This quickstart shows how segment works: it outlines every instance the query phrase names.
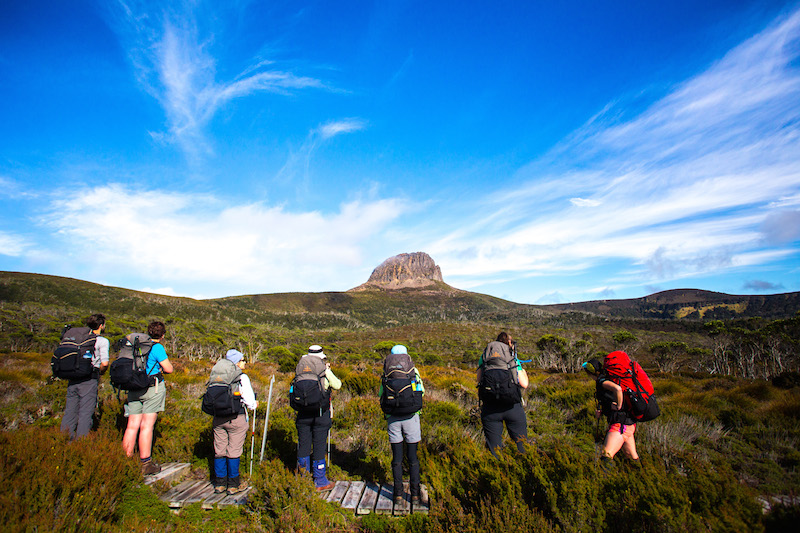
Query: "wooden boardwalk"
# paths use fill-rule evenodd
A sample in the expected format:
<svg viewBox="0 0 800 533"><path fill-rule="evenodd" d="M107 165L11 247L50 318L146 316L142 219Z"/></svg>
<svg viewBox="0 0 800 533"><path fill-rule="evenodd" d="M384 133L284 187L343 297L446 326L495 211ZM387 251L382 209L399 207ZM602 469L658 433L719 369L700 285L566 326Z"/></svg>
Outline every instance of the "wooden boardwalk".
<svg viewBox="0 0 800 533"><path fill-rule="evenodd" d="M233 505L244 505L247 501L247 496L252 491L251 487L240 493L229 495L225 493L215 494L212 483L207 480L190 480L182 482L170 489L159 498L166 502L170 508L176 509L200 502L202 509L212 509L216 507L225 507ZM150 485L158 481L170 482L180 478L189 473L190 469L190 463L163 463L161 472L154 475L145 476L145 484Z"/></svg>
<svg viewBox="0 0 800 533"><path fill-rule="evenodd" d="M402 505L395 506L392 498L393 488L388 484L378 485L374 483L361 481L337 481L333 489L320 493L321 497L329 502L338 503L342 508L351 510L358 515L371 513L401 515L406 515L410 513L428 513L430 502L426 485L421 485L421 500L419 505L412 506L410 496L408 483L404 483L405 492Z"/></svg>
<svg viewBox="0 0 800 533"><path fill-rule="evenodd" d="M379 485L374 483L361 481L337 481L333 489L318 494L328 502L336 503L358 515L373 513L401 516L411 513L428 513L430 500L426 485L421 485L421 503L413 507L410 500L409 483L404 483L404 499L401 505L395 506L392 497L392 486L388 484ZM252 487L232 496L225 493L215 494L212 483L206 479L200 480L190 479L181 482L164 493L159 499L167 503L170 508L177 509L199 502L203 510L245 504ZM163 463L161 473L145 476L145 484L151 485L159 481L166 482L173 482L187 475L191 468L190 463Z"/></svg>

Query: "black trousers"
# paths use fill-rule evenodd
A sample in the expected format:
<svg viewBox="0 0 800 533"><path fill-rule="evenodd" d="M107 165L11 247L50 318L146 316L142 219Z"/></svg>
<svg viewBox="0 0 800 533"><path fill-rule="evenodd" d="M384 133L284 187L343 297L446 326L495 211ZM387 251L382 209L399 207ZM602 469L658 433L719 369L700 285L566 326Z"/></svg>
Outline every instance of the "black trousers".
<svg viewBox="0 0 800 533"><path fill-rule="evenodd" d="M512 440L516 442L517 447L520 452L525 452L524 442L527 437L527 424L526 415L521 403L516 403L511 406L494 406L484 403L481 410L482 423L487 446L496 457L496 449L502 445L502 434L504 423Z"/></svg>
<svg viewBox="0 0 800 533"><path fill-rule="evenodd" d="M332 425L331 413L329 408L320 415L314 416L305 415L298 413L296 420L296 426L298 434L298 450L297 454L298 458L312 456L312 461L324 460L326 455L328 433Z"/></svg>
<svg viewBox="0 0 800 533"><path fill-rule="evenodd" d="M393 497L403 494L402 483L404 447L404 441L397 443L391 443L392 457L391 465L392 469L394 490ZM409 467L410 483L412 491L418 491L420 483L420 466L417 454L417 447L418 443L406 443L407 450L406 455Z"/></svg>

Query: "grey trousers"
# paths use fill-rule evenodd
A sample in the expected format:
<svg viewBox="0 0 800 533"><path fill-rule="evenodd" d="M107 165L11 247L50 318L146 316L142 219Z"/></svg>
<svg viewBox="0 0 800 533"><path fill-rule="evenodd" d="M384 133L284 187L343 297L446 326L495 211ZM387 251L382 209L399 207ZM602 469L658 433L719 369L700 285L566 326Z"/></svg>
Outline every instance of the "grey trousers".
<svg viewBox="0 0 800 533"><path fill-rule="evenodd" d="M87 379L89 380L69 384L67 390L65 411L62 418L61 430L69 433L71 439L75 439L88 434L92 427L93 423L92 418L97 404L98 388L98 379Z"/></svg>

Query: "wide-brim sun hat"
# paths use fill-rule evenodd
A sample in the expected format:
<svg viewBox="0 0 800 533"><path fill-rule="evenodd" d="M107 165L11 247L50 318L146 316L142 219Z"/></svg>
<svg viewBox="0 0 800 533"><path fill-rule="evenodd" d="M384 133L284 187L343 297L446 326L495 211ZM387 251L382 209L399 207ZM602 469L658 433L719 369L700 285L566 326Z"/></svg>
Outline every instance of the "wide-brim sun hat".
<svg viewBox="0 0 800 533"><path fill-rule="evenodd" d="M318 345L313 345L308 348L308 354L306 355L311 355L319 357L324 359L326 356L324 352L322 347Z"/></svg>

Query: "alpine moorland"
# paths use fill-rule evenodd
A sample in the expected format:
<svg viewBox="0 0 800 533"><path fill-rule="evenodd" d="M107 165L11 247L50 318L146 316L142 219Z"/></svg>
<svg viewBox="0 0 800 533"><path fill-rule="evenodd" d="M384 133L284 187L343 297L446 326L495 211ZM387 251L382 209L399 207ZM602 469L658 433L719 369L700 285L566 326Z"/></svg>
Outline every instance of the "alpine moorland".
<svg viewBox="0 0 800 533"><path fill-rule="evenodd" d="M642 298L541 306L525 305L456 289L439 280L391 288L376 281L346 292L266 294L203 300L156 295L53 276L6 272L0 274L0 469L0 521L7 530L170 531L335 531L362 532L482 531L792 531L800 515L797 497L800 479L800 293L740 297L696 290L671 291ZM254 461L251 501L241 509L202 510L197 503L173 514L158 497L168 486L145 487L136 462L121 451L122 402L103 375L94 433L72 443L58 430L67 383L52 378L48 362L65 324L78 325L95 311L108 316L106 335L113 341L157 318L167 324L166 349L177 370L169 376L167 408L156 424L154 459L190 463L197 479L208 476L212 452L210 418L200 411L200 399L213 362L229 348L241 349L252 361L247 371L262 402L256 414L260 441L270 380L275 376L264 462ZM377 394L383 358L395 342L407 345L426 385L420 452L422 479L432 495L430 514L398 517L371 514L357 517L315 496L312 481L294 475L296 432L286 393L298 358L312 343L322 345L344 387L333 396L334 416L330 456L332 478L385 482L390 476L390 449ZM637 428L640 465L618 456L607 470L597 461L605 427L595 419L594 383L579 371L581 361L622 348L641 363L653 381L663 414ZM525 454L508 445L495 460L483 445L474 371L481 351L502 330L514 336L532 385L525 391L529 443Z"/></svg>

